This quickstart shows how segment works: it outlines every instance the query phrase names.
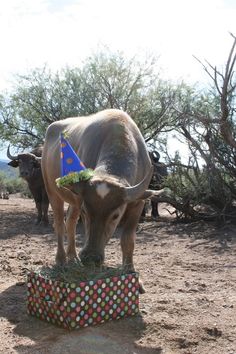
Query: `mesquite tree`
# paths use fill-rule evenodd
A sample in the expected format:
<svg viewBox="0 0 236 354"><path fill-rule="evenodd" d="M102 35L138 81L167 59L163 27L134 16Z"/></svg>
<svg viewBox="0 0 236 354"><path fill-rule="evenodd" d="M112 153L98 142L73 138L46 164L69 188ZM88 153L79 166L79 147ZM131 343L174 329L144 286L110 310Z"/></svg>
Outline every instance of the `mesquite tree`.
<svg viewBox="0 0 236 354"><path fill-rule="evenodd" d="M204 69L213 81L210 89L203 91L199 93L184 85L179 88L179 95L177 91L177 99L173 108L176 114L176 129L189 148L190 155L188 163L182 164L177 155L175 160L168 160L172 173L166 184L172 190L171 197L165 198L170 202L177 207L180 212L179 215L189 218L198 217L216 217L220 220L224 220L229 217L236 217L235 203L236 195L236 185L235 181L236 173L236 142L235 137L236 131L235 120L236 104L235 100L236 86L236 80L234 71L236 56L236 40L233 35L234 40L227 59L224 70L222 72L217 68L208 63L202 64Z"/></svg>
<svg viewBox="0 0 236 354"><path fill-rule="evenodd" d="M18 75L14 89L9 94L2 97L0 109L0 136L3 140L21 148L30 148L43 141L46 129L51 122L71 116L88 115L107 108L116 108L125 110L135 119L146 138L150 139L167 126L168 122L168 111L172 97L167 83L160 79L156 71L157 59L149 58L141 62L134 58L126 59L122 53L99 53L87 59L84 64L77 68L72 69L66 68L53 74L48 67L34 70L27 75Z"/></svg>

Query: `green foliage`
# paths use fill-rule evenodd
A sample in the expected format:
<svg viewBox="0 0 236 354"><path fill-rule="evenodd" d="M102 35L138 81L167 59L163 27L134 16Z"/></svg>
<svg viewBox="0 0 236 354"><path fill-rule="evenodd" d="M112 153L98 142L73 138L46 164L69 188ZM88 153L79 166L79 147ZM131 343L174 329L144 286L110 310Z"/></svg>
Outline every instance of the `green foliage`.
<svg viewBox="0 0 236 354"><path fill-rule="evenodd" d="M43 142L47 126L57 120L71 116L86 115L108 108L116 108L125 110L134 118L144 134L150 138L153 134L152 128L155 127L154 137L167 123L166 107L169 100L169 89L167 83L161 81L155 71L158 59L150 58L140 62L134 58L126 59L122 53L114 53L108 52L100 53L88 58L82 66L72 69L66 68L53 74L49 68L35 69L27 75L17 75L14 90L1 98L0 113L0 136L3 140L21 148L31 148Z"/></svg>
<svg viewBox="0 0 236 354"><path fill-rule="evenodd" d="M16 147L29 149L43 142L47 126L57 120L72 116L88 115L107 108L117 108L127 111L136 122L140 129L149 147L160 151L169 167L170 174L165 184L172 190L172 197L176 206L188 205L191 218L197 214L193 212L199 205L206 204L211 207L216 215L231 215L234 211L236 192L235 180L236 174L236 120L234 62L226 67L226 71L223 75L217 70L211 75L212 85L203 89L183 82L177 84L162 80L157 70L158 66L157 58L149 57L142 61L135 58L128 59L121 52L113 53L105 50L87 58L83 64L75 68L65 68L58 72L53 72L47 67L36 69L25 75L17 75L15 86L8 94L0 96L0 137L3 142L7 141ZM188 147L189 159L184 161L180 154L173 157L168 147L173 135ZM11 189L18 190L16 180ZM184 208L186 216L188 208ZM235 57L231 55L229 59Z"/></svg>
<svg viewBox="0 0 236 354"><path fill-rule="evenodd" d="M10 194L21 193L21 195L27 197L31 197L31 194L28 188L28 186L26 182L21 178L20 177L14 178L9 178L9 176L3 172L0 171L0 191L8 192Z"/></svg>
<svg viewBox="0 0 236 354"><path fill-rule="evenodd" d="M236 151L229 144L222 134L221 127L222 107L220 103L220 96L218 91L212 88L207 91L202 92L194 88L189 89L184 83L177 88L176 95L177 100L174 108L176 115L176 134L188 147L190 157L187 163L182 161L178 155L174 159L170 157L166 150L167 160L171 167L171 173L167 182L168 186L172 191L172 196L174 200L181 200L182 204L186 204L198 211L201 205L208 206L216 217L222 219L229 217L236 216L235 204L236 192L235 178L236 174ZM232 107L235 107L235 100L231 97L228 108L230 115L231 132L234 132L235 126L233 122L235 119Z"/></svg>
<svg viewBox="0 0 236 354"><path fill-rule="evenodd" d="M229 207L233 205L234 196L232 190L229 186L234 183L231 177L219 169L215 169L211 171L205 168L200 170L198 170L191 168L184 168L180 166L177 166L168 177L165 182L165 186L171 189L171 195L176 201L189 204L194 209L199 211L199 207L208 205L210 207L216 212L227 211Z"/></svg>

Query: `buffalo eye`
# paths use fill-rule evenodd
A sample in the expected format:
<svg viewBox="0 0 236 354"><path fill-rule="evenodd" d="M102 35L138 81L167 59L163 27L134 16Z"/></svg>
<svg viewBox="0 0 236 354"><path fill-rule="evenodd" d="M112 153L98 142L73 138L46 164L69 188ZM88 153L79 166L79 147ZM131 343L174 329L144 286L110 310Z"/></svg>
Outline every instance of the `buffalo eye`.
<svg viewBox="0 0 236 354"><path fill-rule="evenodd" d="M117 213L112 216L112 220L116 220L119 216L119 214Z"/></svg>
<svg viewBox="0 0 236 354"><path fill-rule="evenodd" d="M31 161L31 163L33 166L34 167L40 167L40 165L38 161L36 159L35 161Z"/></svg>

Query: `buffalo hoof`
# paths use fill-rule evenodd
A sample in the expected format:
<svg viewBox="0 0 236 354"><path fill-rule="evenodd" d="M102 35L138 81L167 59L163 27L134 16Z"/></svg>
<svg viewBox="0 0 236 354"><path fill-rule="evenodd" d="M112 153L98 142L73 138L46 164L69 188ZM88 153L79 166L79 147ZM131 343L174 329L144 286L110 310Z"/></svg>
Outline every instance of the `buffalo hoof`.
<svg viewBox="0 0 236 354"><path fill-rule="evenodd" d="M62 266L65 265L67 260L66 261L66 256L65 252L63 253L61 253L56 255L56 263L58 266Z"/></svg>
<svg viewBox="0 0 236 354"><path fill-rule="evenodd" d="M70 264L77 263L80 261L77 255L75 254L76 255L72 254L74 255L70 254L71 255L67 254L67 259L68 259L67 263L72 263Z"/></svg>
<svg viewBox="0 0 236 354"><path fill-rule="evenodd" d="M40 226L47 227L49 226L49 221L47 220L37 220L35 223L36 226Z"/></svg>
<svg viewBox="0 0 236 354"><path fill-rule="evenodd" d="M127 263L129 264L123 264L123 267L122 268L124 272L128 274L129 273L134 273L135 271L135 269L132 263Z"/></svg>
<svg viewBox="0 0 236 354"><path fill-rule="evenodd" d="M103 264L104 258L102 255L98 254L87 254L82 251L80 253L80 258L82 263L86 266L94 265L95 263L95 266L101 266Z"/></svg>
<svg viewBox="0 0 236 354"><path fill-rule="evenodd" d="M146 290L141 280L139 280L139 293L142 294L146 293Z"/></svg>
<svg viewBox="0 0 236 354"><path fill-rule="evenodd" d="M125 273L134 273L135 271L134 266L131 264L127 264L123 266L123 271L124 269ZM144 287L143 283L139 278L139 292L140 294L144 294L146 291L145 287Z"/></svg>

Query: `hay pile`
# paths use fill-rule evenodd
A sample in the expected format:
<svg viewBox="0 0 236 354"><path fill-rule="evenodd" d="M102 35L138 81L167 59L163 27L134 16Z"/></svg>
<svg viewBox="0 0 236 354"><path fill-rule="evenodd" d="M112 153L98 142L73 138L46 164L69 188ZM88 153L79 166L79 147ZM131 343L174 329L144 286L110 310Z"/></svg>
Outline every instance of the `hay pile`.
<svg viewBox="0 0 236 354"><path fill-rule="evenodd" d="M71 262L63 266L54 265L50 266L44 266L34 271L36 273L47 279L55 280L60 281L67 283L73 283L75 282L95 280L109 278L116 276L120 276L127 273L122 267L112 267L104 265L97 268L94 264L88 266L84 266L81 262L77 261L75 262Z"/></svg>

